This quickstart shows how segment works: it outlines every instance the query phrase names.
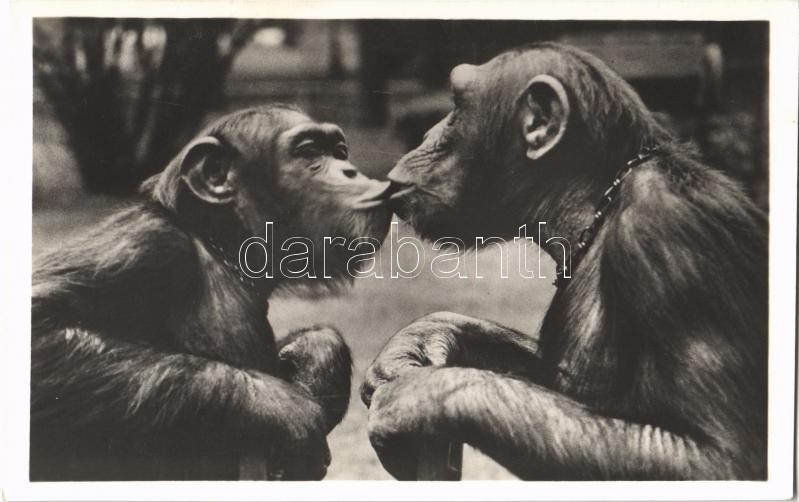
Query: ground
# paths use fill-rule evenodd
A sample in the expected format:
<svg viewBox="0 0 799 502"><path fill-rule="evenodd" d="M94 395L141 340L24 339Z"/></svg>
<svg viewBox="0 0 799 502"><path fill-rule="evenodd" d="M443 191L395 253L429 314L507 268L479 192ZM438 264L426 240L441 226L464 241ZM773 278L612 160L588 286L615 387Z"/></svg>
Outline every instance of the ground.
<svg viewBox="0 0 799 502"><path fill-rule="evenodd" d="M426 313L444 310L491 319L529 333L535 333L554 290L550 279L522 279L518 274L519 248L512 244L506 248L504 260L508 278L500 278L500 252L496 249L462 255L469 279L439 279L430 272L429 264L435 254L427 244L425 251L425 268L419 276L412 279L369 278L356 280L352 288L337 297L313 300L298 298L282 297L270 302L270 319L279 337L294 328L316 323L328 323L337 327L344 335L352 349L354 357L353 395L347 417L328 437L333 459L327 479L342 480L389 479L370 446L366 432L367 410L358 397L358 389L366 369L376 354L394 332ZM64 147L56 141L59 134L48 134L48 124L39 122L35 128L34 171L40 176L33 214L33 251L35 256L47 250L57 250L59 243L97 223L127 201L89 196L74 190L74 176L69 169ZM380 175L401 155L402 147L384 130L345 128L350 139L353 161L367 172ZM473 450L466 449L464 465L464 479L506 479L512 477L499 466ZM532 268L538 263L538 247L526 247ZM385 247L381 256L381 265L388 278L390 254ZM405 268L413 264L413 259L404 253L398 257ZM552 262L542 263L544 274L552 276ZM400 235L412 235L412 230L400 223ZM478 264L483 279L476 278L475 268Z"/></svg>

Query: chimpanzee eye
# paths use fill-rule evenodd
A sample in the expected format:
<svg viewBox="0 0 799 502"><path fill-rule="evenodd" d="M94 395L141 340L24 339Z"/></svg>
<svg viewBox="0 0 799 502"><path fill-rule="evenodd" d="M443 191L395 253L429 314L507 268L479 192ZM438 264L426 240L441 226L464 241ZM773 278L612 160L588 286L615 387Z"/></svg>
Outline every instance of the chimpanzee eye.
<svg viewBox="0 0 799 502"><path fill-rule="evenodd" d="M340 143L334 149L334 157L340 160L348 160L348 149L346 144Z"/></svg>
<svg viewBox="0 0 799 502"><path fill-rule="evenodd" d="M295 155L306 158L312 158L320 156L322 152L315 142L311 140L306 140L297 145L294 151Z"/></svg>

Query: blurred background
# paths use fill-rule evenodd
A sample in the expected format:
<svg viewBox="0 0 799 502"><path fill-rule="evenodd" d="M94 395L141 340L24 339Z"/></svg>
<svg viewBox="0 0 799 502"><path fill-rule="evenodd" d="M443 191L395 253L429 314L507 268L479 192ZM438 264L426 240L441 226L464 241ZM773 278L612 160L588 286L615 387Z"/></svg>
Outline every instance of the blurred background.
<svg viewBox="0 0 799 502"><path fill-rule="evenodd" d="M296 103L317 119L339 123L348 136L352 161L370 176L383 177L403 153L418 144L424 131L446 114L450 105L446 83L450 69L459 62L483 63L504 49L533 41L556 40L580 46L602 58L632 84L658 116L681 137L697 144L707 162L739 180L762 208L768 209L768 22L631 22L372 20L161 19L41 18L34 20L33 254L58 247L60 241L94 224L131 200L140 182L163 167L204 123L231 110L274 101ZM534 334L554 290L550 279L523 279L514 274L522 252L537 266L538 248L511 246L463 256L469 279L436 279L429 270L414 279L358 279L351 290L338 297L325 299L281 298L271 304L270 318L279 336L296 327L322 321L338 325L349 341L355 357L354 392L349 414L329 438L334 458L327 479L387 479L366 438L366 410L357 396L357 387L372 357L395 331L423 314L443 309L491 319ZM477 452L465 451L464 479L510 479L510 475ZM509 279L500 279L501 260L510 270ZM425 261L429 264L435 252L427 247ZM413 235L412 230L400 224L401 235ZM484 279L474 278L478 262ZM543 270L553 269L548 258Z"/></svg>

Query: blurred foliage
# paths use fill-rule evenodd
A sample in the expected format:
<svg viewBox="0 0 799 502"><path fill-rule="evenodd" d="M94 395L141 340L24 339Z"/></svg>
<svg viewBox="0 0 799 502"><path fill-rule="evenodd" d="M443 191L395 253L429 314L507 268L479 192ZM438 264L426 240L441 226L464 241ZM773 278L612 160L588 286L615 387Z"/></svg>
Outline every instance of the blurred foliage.
<svg viewBox="0 0 799 502"><path fill-rule="evenodd" d="M755 114L743 110L729 113L710 115L704 123L700 145L708 163L724 170L743 183L755 201L763 208L768 209L768 125Z"/></svg>
<svg viewBox="0 0 799 502"><path fill-rule="evenodd" d="M259 21L223 19L115 19L83 18L41 19L34 20L34 78L67 134L67 140L75 156L84 185L89 191L116 194L132 192L141 180L162 169L187 138L199 125L208 109L222 100L223 85L235 56L259 27Z"/></svg>

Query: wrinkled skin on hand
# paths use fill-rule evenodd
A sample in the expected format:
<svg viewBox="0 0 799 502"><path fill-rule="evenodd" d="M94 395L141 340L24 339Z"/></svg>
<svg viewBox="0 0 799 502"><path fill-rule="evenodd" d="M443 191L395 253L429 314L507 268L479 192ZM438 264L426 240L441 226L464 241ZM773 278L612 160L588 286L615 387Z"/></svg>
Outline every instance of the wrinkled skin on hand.
<svg viewBox="0 0 799 502"><path fill-rule="evenodd" d="M459 348L455 334L460 329L443 313L423 317L402 329L391 338L368 369L361 390L361 398L368 407L377 388L410 371L427 366L446 366L457 356ZM454 317L466 317L450 314Z"/></svg>
<svg viewBox="0 0 799 502"><path fill-rule="evenodd" d="M423 376L432 372L433 368L417 368L409 371L387 383L379 386L371 396L371 402L368 425L369 438L384 468L398 480L415 480L418 459L422 444L436 436L443 430L440 410L435 402L436 390L425 388L423 395L430 399L423 401L417 400L417 391L424 381ZM448 428L451 435L453 430Z"/></svg>
<svg viewBox="0 0 799 502"><path fill-rule="evenodd" d="M306 416L316 417L312 427L301 431L288 441L286 449L276 453L274 463L282 473L281 479L290 480L306 479L313 480L323 478L331 461L331 456L325 437L342 419L349 403L352 360L349 349L343 338L333 327L316 326L292 333L282 340L278 355L280 374L287 380L302 389L311 399L313 410L306 411ZM287 424L290 430L293 424Z"/></svg>
<svg viewBox="0 0 799 502"><path fill-rule="evenodd" d="M343 338L334 328L325 326L316 326L292 333L283 340L278 355L280 372L283 377L301 387L321 404L325 417L327 432L333 429L343 418L349 405L352 362L350 351Z"/></svg>

